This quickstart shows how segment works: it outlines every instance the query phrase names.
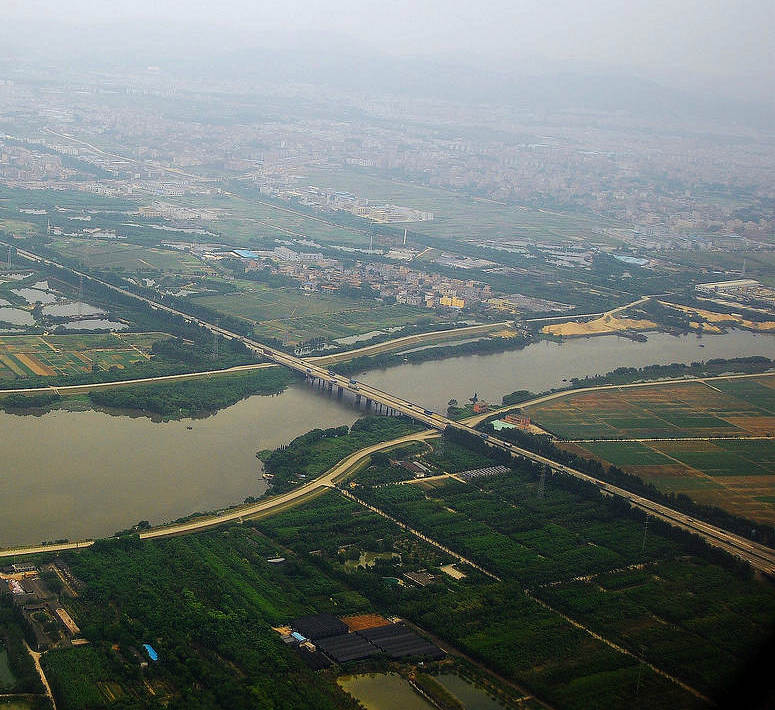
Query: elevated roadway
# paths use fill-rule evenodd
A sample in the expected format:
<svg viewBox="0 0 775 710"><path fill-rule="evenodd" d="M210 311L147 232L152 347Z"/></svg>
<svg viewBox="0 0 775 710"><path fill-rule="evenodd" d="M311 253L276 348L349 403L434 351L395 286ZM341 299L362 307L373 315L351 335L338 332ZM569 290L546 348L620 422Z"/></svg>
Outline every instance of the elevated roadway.
<svg viewBox="0 0 775 710"><path fill-rule="evenodd" d="M754 568L771 575L775 575L775 550L756 543L587 474L477 430L472 423L458 422L397 396L383 391L364 382L335 373L319 363L292 355L150 299L30 252L18 249L19 254L32 261L68 270L78 276L145 303L153 309L167 312L228 339L237 340L269 361L286 367L302 374L308 379L332 391L352 393L356 398L366 400L367 408L372 404L378 405L388 413L402 414L432 429L441 431L449 427L476 436L492 448L507 452L512 456L525 458L545 466L552 471L575 477L595 486L604 494L617 496L649 514L697 534L709 543L750 563Z"/></svg>

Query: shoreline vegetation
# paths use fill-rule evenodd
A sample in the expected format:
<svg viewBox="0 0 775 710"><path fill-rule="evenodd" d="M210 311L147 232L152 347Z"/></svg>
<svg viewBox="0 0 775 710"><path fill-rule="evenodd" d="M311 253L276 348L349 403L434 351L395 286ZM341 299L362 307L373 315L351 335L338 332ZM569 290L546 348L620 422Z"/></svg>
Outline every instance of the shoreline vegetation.
<svg viewBox="0 0 775 710"><path fill-rule="evenodd" d="M165 420L178 419L212 414L252 395L275 395L285 390L296 377L290 372L280 368L267 368L247 372L200 379L137 385L95 390L85 394L62 396L57 393L24 394L12 393L0 399L0 410L17 414L38 414L56 408L68 408L76 402L95 407L126 410Z"/></svg>
<svg viewBox="0 0 775 710"><path fill-rule="evenodd" d="M533 342L532 338L524 336L516 336L507 338L499 337L485 338L471 342L429 348L407 352L384 353L357 357L345 362L332 365L331 369L339 374L348 375L406 364L417 364L429 361L471 355L482 355L498 353L510 350L520 349Z"/></svg>
<svg viewBox="0 0 775 710"><path fill-rule="evenodd" d="M252 395L272 395L281 393L294 380L294 375L285 369L273 368L215 378L208 378L198 381L187 381L90 391L88 397L92 403L100 406L134 410L159 415L165 418L180 418L218 411Z"/></svg>
<svg viewBox="0 0 775 710"><path fill-rule="evenodd" d="M40 414L53 408L67 406L78 400L87 405L130 410L164 419L177 419L211 414L254 394L267 395L280 393L293 381L294 375L276 367L239 373L217 374L200 379L132 385L94 390L85 395L62 395L54 391L34 394L12 393L0 398L0 410L17 414ZM570 379L569 387L553 389L537 394L523 390L503 396L502 406L516 405L536 396L588 387L611 385L685 377L710 377L728 374L753 374L764 373L775 368L775 361L762 355L727 359L718 358L686 364L650 365L639 368L621 367L604 374ZM531 340L520 337L486 339L484 347L476 348L482 341L426 349L404 354L390 353L362 357L332 366L332 370L348 375L363 371L364 366L372 369L473 354L486 354L524 347ZM457 419L475 414L470 408L456 406L449 407L448 416Z"/></svg>

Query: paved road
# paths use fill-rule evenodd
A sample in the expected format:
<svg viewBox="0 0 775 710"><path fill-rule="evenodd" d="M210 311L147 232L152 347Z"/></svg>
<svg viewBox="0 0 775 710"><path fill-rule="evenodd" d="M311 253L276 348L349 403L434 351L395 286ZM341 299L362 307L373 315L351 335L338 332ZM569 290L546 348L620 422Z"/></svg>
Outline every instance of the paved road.
<svg viewBox="0 0 775 710"><path fill-rule="evenodd" d="M423 441L436 433L424 431L386 442L381 442L360 450L348 456L319 477L287 493L268 498L254 504L239 507L209 518L198 518L191 521L153 529L140 534L141 539L150 539L193 532L228 522L232 522L257 516L278 508L285 508L301 499L317 493L326 488L333 488L337 482L363 463L372 453L417 441Z"/></svg>
<svg viewBox="0 0 775 710"><path fill-rule="evenodd" d="M401 413L433 429L442 430L451 427L478 437L489 446L542 464L552 470L581 479L595 486L605 494L617 496L652 515L698 534L711 544L727 551L747 561L755 568L775 576L775 551L621 488L475 429L471 422L458 422L365 383L334 373L315 362L291 355L198 318L73 269L67 269L76 275L100 284L114 291L148 304L152 309L166 311L228 339L235 339L269 360L304 374L308 378L341 391L348 390L356 396L365 398L368 403L378 403L397 413ZM31 260L61 268L67 268L52 260L18 249L18 253ZM180 533L202 528L202 523L181 524ZM585 389L590 391L619 387L611 385ZM531 402L546 401L553 398L552 394ZM648 383L637 383L629 386L654 386ZM702 383L708 378L694 378ZM149 531L146 536L157 534ZM683 383L692 380L676 380ZM240 518L239 513L231 519Z"/></svg>
<svg viewBox="0 0 775 710"><path fill-rule="evenodd" d="M242 520L286 508L326 489L334 487L337 482L366 461L369 456L378 451L391 449L415 441L421 442L438 435L435 431L427 430L370 446L351 454L320 476L287 493L263 499L256 503L232 508L216 515L199 517L186 522L163 526L140 533L140 539L155 539L200 531L223 524ZM89 547L94 544L94 540L14 548L0 550L0 558L48 552L70 551Z"/></svg>
<svg viewBox="0 0 775 710"><path fill-rule="evenodd" d="M27 651L32 658L37 672L45 689L45 695L50 701L52 710L56 710L57 708L55 700L48 681L43 670L40 660L43 654L32 650L25 639L24 644Z"/></svg>
<svg viewBox="0 0 775 710"><path fill-rule="evenodd" d="M775 437L767 436L707 436L703 437L655 437L633 438L618 438L608 439L604 438L592 439L561 439L566 443L616 443L637 442L702 441L746 441L771 440Z"/></svg>
<svg viewBox="0 0 775 710"><path fill-rule="evenodd" d="M638 299L629 303L614 308L608 311L603 312L554 316L527 319L525 322L545 322L564 321L572 322L584 318L598 318L606 316L612 316L622 312L630 308L650 300L655 295L642 296Z"/></svg>
<svg viewBox="0 0 775 710"><path fill-rule="evenodd" d="M334 354L311 357L307 359L320 364L329 364L346 361L356 357L370 355L402 348L407 345L418 344L429 341L439 341L485 333L512 325L511 320L502 322L435 331L397 338L380 343ZM225 375L278 366L273 363L259 363L239 366L229 368L171 375L64 386L51 385L42 387L7 389L0 389L0 395L11 394L28 394L54 392L61 394L80 394L94 390L159 382L184 380L221 375Z"/></svg>
<svg viewBox="0 0 775 710"><path fill-rule="evenodd" d="M529 400L495 409L483 414L474 416L463 420L471 426L475 426L493 415L505 414L516 409L526 408L564 397L573 396L579 394L599 391L649 387L697 382L711 386L713 381L724 380L753 378L775 375L772 371L763 373L732 375L723 375L708 377L677 378L633 383L603 385L568 389L540 396Z"/></svg>

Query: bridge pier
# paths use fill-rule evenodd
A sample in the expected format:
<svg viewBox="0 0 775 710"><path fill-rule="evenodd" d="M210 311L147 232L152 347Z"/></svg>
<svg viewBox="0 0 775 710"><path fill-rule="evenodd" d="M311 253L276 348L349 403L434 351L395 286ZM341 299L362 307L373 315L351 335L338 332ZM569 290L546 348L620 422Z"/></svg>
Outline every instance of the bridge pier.
<svg viewBox="0 0 775 710"><path fill-rule="evenodd" d="M360 406L361 396L360 394L356 394L355 397L356 406L358 407Z"/></svg>
<svg viewBox="0 0 775 710"><path fill-rule="evenodd" d="M338 398L342 398L343 396L343 391L344 391L342 386L338 386L338 390L337 395Z"/></svg>
<svg viewBox="0 0 775 710"><path fill-rule="evenodd" d="M365 404L365 408L367 411L371 409L372 401L371 399L367 398L366 397Z"/></svg>

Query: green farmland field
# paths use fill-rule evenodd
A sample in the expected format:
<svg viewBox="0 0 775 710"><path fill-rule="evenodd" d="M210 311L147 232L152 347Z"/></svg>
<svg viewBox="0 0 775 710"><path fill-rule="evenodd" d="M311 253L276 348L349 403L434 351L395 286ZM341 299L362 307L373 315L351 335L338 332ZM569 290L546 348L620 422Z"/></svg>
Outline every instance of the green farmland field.
<svg viewBox="0 0 775 710"><path fill-rule="evenodd" d="M712 380L712 386L695 382L615 389L573 394L530 408L531 417L541 426L576 443L563 445L578 454L595 457L641 477L664 491L684 493L699 502L718 506L757 521L775 523L775 447L775 377L770 375L749 378ZM624 439L620 441L598 441L594 439Z"/></svg>
<svg viewBox="0 0 775 710"><path fill-rule="evenodd" d="M402 305L381 305L340 295L316 294L311 295L292 288L271 288L251 283L239 282L240 291L214 296L195 297L195 302L226 314L244 319L253 323L256 337L285 339L291 344L319 337L334 340L341 337L357 335L392 327L399 327L434 318L434 314L426 309Z"/></svg>
<svg viewBox="0 0 775 710"><path fill-rule="evenodd" d="M174 250L145 247L129 243L116 241L102 241L74 238L58 238L51 244L52 248L68 257L77 259L89 268L104 269L121 269L128 272L155 270L176 273L210 272L211 268L189 254Z"/></svg>
<svg viewBox="0 0 775 710"><path fill-rule="evenodd" d="M105 370L115 367L122 369L149 356L150 349L154 342L170 337L163 333L145 333L51 335L33 336L0 335L0 380L34 375L41 376L70 375L88 372L95 368Z"/></svg>
<svg viewBox="0 0 775 710"><path fill-rule="evenodd" d="M775 431L775 376L762 376L743 380L714 380L713 389L699 382L692 382L637 388L608 389L569 395L529 408L531 417L541 426L564 438L576 439L704 437L760 435Z"/></svg>

